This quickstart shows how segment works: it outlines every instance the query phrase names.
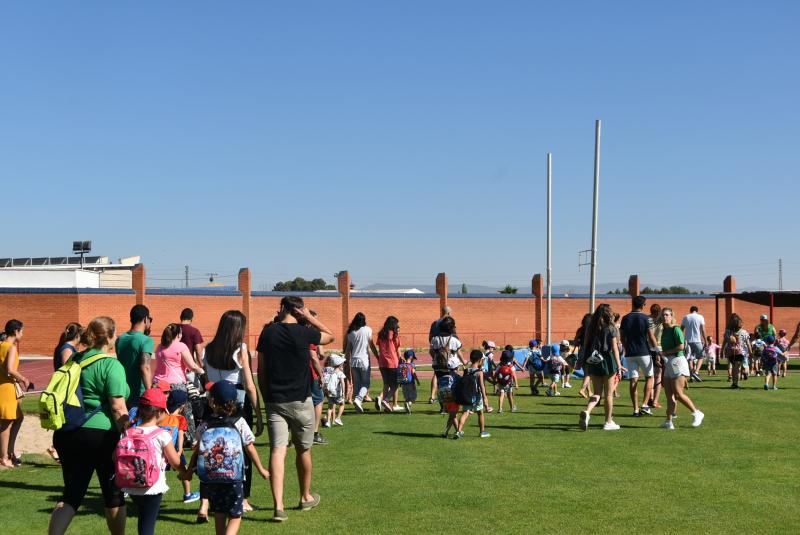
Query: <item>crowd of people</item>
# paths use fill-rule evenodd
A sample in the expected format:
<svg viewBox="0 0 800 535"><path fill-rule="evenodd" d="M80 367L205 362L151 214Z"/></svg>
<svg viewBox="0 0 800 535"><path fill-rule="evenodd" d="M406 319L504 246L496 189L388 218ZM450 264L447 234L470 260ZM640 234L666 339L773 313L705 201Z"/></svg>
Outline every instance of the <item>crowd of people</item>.
<svg viewBox="0 0 800 535"><path fill-rule="evenodd" d="M163 495L169 490L164 472L173 468L180 479L184 503L199 502L197 521L204 524L212 514L217 534L236 534L242 515L254 509L249 502L254 468L271 486L276 523L288 519L284 497L285 460L289 446L294 447L300 492L299 510L308 511L320 504L320 496L312 491L312 446L328 444L320 429L343 425L345 406L351 404L355 414L366 412L371 402L377 412L412 412L421 385L414 348L402 349L399 319L389 315L375 338L363 312L356 313L347 330L343 354L323 350L334 341L334 334L298 296L285 296L276 317L263 328L256 347L257 373L253 373L253 356L245 341L247 317L235 309L222 314L213 339L206 344L188 308L164 328L158 346L151 336L152 317L148 308L140 303L130 310L130 328L120 335L112 318L99 316L84 326L70 322L60 335L53 353L54 375L40 401L43 422L55 430L49 453L60 463L65 487L50 520L50 534L65 533L86 495L93 473L98 476L109 532L123 534L126 522L126 498L136 504L139 534L154 534ZM533 339L523 351L505 345L496 361L497 344L488 339L465 357L451 309L445 307L431 326L428 339L433 372L429 399L447 419L441 437L463 438L471 414L477 414L479 437L487 439L486 414L494 412L489 393L497 396L497 413L516 412L520 373L528 373L530 395L559 396L575 373L584 377L578 394L588 402L579 415L579 429L588 430L592 412L602 401L605 431L621 429L612 416L620 382L627 377L634 418L650 415L666 401L664 429L674 430L679 404L689 410L692 428L701 426L705 416L687 394L688 382L700 382L703 362L708 375L715 375L718 359L727 358L731 389L753 376L764 376L764 389L778 389L778 378L787 374L787 351L800 339L800 324L790 341L763 316L751 334L737 314L731 314L720 345L705 330L705 320L694 305L679 323L673 309L653 304L645 314L646 298L635 296L631 311L622 317L606 303L584 316L573 340L549 345ZM19 368L18 343L25 329L20 320L6 322L0 353L0 437L0 469L20 466L15 445L23 417L19 401L29 384ZM254 443L263 432L266 415L270 455L263 463ZM372 356L383 378L381 391L370 396ZM200 489L192 493L191 480L197 476Z"/></svg>

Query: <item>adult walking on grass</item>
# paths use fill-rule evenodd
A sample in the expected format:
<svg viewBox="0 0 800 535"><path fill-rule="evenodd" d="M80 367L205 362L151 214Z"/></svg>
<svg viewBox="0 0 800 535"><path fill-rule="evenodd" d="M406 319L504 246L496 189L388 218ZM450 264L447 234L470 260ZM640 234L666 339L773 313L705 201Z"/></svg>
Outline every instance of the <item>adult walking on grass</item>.
<svg viewBox="0 0 800 535"><path fill-rule="evenodd" d="M393 316L388 316L378 335L378 363L383 382L382 393L375 399L376 410L380 411L382 407L385 412L393 412L395 406L398 385L397 372L399 365L399 349L400 345L399 334L399 320Z"/></svg>
<svg viewBox="0 0 800 535"><path fill-rule="evenodd" d="M116 341L116 352L117 358L124 368L129 389L129 396L126 401L128 408L138 405L139 396L146 390L152 387L152 374L150 362L153 354L154 342L150 335L151 327L153 319L147 307L141 304L137 304L130 309L130 319L131 327L129 331L121 335Z"/></svg>
<svg viewBox="0 0 800 535"><path fill-rule="evenodd" d="M647 402L652 396L654 369L650 348L658 345L654 333L654 326L652 320L643 310L647 298L640 295L632 298L632 311L622 318L620 330L621 339L624 346L627 365L629 371L630 395L633 406L633 417L653 414ZM637 388L640 375L640 370L645 379L643 396L644 402L640 408Z"/></svg>
<svg viewBox="0 0 800 535"><path fill-rule="evenodd" d="M595 311L584 339L584 370L590 375L594 393L590 397L585 410L580 413L579 424L581 429L585 431L588 427L591 412L603 398L605 420L603 429L608 431L619 430L620 426L613 421L613 394L618 375L627 371L621 364L618 345L619 335L614 324L614 312L609 304L600 304Z"/></svg>
<svg viewBox="0 0 800 535"><path fill-rule="evenodd" d="M275 321L264 328L258 340L258 376L267 411L270 446L270 481L274 502L274 521L280 522L287 519L284 503L284 485L285 457L290 438L295 448L300 492L299 508L304 511L312 509L320 503L320 495L311 493L313 436L314 430L314 409L311 397L310 344L327 345L335 340L332 331L309 313L300 297L286 296L281 301L281 308ZM312 325L313 330L300 323Z"/></svg>
<svg viewBox="0 0 800 535"><path fill-rule="evenodd" d="M663 382L663 366L662 359L656 358L657 354L657 350L658 342L650 347L650 353L653 360L654 370L654 379L651 399L644 401L652 408L661 408L662 406L659 401ZM650 317L654 325L654 337L657 342L661 340L661 334L663 329L661 311L661 307L658 303L650 306Z"/></svg>
<svg viewBox="0 0 800 535"><path fill-rule="evenodd" d="M75 422L78 426L73 429L61 428L54 433L53 441L60 458L64 487L62 495L51 516L49 527L49 535L59 535L65 533L71 521L82 503L93 475L96 471L105 509L106 524L113 535L124 534L126 515L123 493L113 484L114 464L112 457L121 433L128 424L128 413L125 400L130 392L124 368L120 362L109 355L115 340L115 325L113 319L99 316L91 321L82 335L81 342L87 349L74 355L75 361L87 363L79 375L85 409L89 411L84 422Z"/></svg>
<svg viewBox="0 0 800 535"><path fill-rule="evenodd" d="M593 315L590 313L586 313L583 317L580 325L575 334L574 343L574 351L578 353L578 360L576 364L576 369L582 369L584 375L582 380L582 384L578 393L582 398L587 398L591 395L590 388L590 377L585 368L584 363L584 356L583 349L584 339Z"/></svg>
<svg viewBox="0 0 800 535"><path fill-rule="evenodd" d="M673 419L675 419L678 401L692 412L692 427L699 427L704 419L704 413L698 410L685 392L687 380L690 375L689 365L684 353L685 343L682 329L678 326L672 309L664 307L662 311L662 322L663 326L660 343L659 358L663 358L663 381L668 403L665 422L660 427L670 430L674 429Z"/></svg>
<svg viewBox="0 0 800 535"><path fill-rule="evenodd" d="M740 376L743 372L742 367L745 361L752 353L752 348L748 331L743 328L743 322L739 314L733 313L730 317L724 334L722 346L722 353L728 360L731 371L732 389L738 389Z"/></svg>
<svg viewBox="0 0 800 535"><path fill-rule="evenodd" d="M378 350L372 339L372 330L367 324L365 315L359 311L353 318L348 328L345 350L346 362L349 362L354 394L353 403L358 412L364 412L363 403L368 395L370 384L370 350L377 358Z"/></svg>
<svg viewBox="0 0 800 535"><path fill-rule="evenodd" d="M682 318L681 325L689 351L686 359L689 360L690 374L689 378L690 382L696 381L702 382L699 373L702 363L706 341L705 321L703 316L699 312L699 308L694 305L690 307L690 313Z"/></svg>
<svg viewBox="0 0 800 535"><path fill-rule="evenodd" d="M28 389L29 381L19 371L19 356L17 344L23 333L23 323L13 318L6 323L4 331L6 338L0 345L0 369L5 373L0 373L0 469L13 467L21 465L21 461L15 454L16 440L24 418L17 395L17 387L24 392Z"/></svg>
<svg viewBox="0 0 800 535"><path fill-rule="evenodd" d="M53 361L54 371L62 367L77 350L83 330L83 328L79 323L71 322L65 328L60 335L59 340L54 350ZM47 450L48 453L54 460L59 461L55 448L51 445Z"/></svg>
<svg viewBox="0 0 800 535"><path fill-rule="evenodd" d="M431 324L428 337L430 346L430 353L432 361L434 360L434 350L432 346L432 339L440 335L440 325L444 319L451 317L452 309L447 306L441 308L441 316ZM438 376L434 374L431 380L431 393L429 402L432 404L437 399L438 385Z"/></svg>

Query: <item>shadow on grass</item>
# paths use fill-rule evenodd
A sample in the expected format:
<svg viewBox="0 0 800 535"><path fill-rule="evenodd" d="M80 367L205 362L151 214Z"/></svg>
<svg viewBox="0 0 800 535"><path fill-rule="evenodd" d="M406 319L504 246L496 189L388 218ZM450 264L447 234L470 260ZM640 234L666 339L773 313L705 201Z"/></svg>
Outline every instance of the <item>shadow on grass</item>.
<svg viewBox="0 0 800 535"><path fill-rule="evenodd" d="M440 440L443 438L438 434L422 433L409 432L390 431L374 431L373 434L378 434L394 436L399 436L415 438L434 438Z"/></svg>

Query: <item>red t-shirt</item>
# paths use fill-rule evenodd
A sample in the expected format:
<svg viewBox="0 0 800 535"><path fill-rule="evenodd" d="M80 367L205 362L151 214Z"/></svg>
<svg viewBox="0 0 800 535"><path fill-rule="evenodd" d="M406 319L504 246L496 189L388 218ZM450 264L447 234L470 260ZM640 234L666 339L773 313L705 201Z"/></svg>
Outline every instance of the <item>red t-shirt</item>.
<svg viewBox="0 0 800 535"><path fill-rule="evenodd" d="M181 323L180 326L182 334L181 340L188 348L192 356L194 356L196 346L204 341L202 336L199 330L190 324L185 324Z"/></svg>
<svg viewBox="0 0 800 535"><path fill-rule="evenodd" d="M399 365L399 355L398 350L400 346L399 336L395 336L394 331L389 331L387 339L381 339L379 336L378 343L379 355L378 359L379 367L386 368L397 368Z"/></svg>
<svg viewBox="0 0 800 535"><path fill-rule="evenodd" d="M312 377L312 382L320 378L315 369L313 364L309 363L310 368ZM317 358L317 354L318 346L315 344L309 344L309 350L313 353L312 358Z"/></svg>

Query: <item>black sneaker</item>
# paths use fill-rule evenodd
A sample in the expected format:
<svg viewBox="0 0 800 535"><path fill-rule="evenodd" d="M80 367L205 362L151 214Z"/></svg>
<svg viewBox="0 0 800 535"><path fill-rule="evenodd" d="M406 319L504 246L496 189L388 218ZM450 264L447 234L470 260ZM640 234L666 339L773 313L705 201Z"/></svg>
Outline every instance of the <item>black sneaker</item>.
<svg viewBox="0 0 800 535"><path fill-rule="evenodd" d="M329 441L322 436L321 433L315 433L314 436L313 440L313 444L318 445L328 445Z"/></svg>

